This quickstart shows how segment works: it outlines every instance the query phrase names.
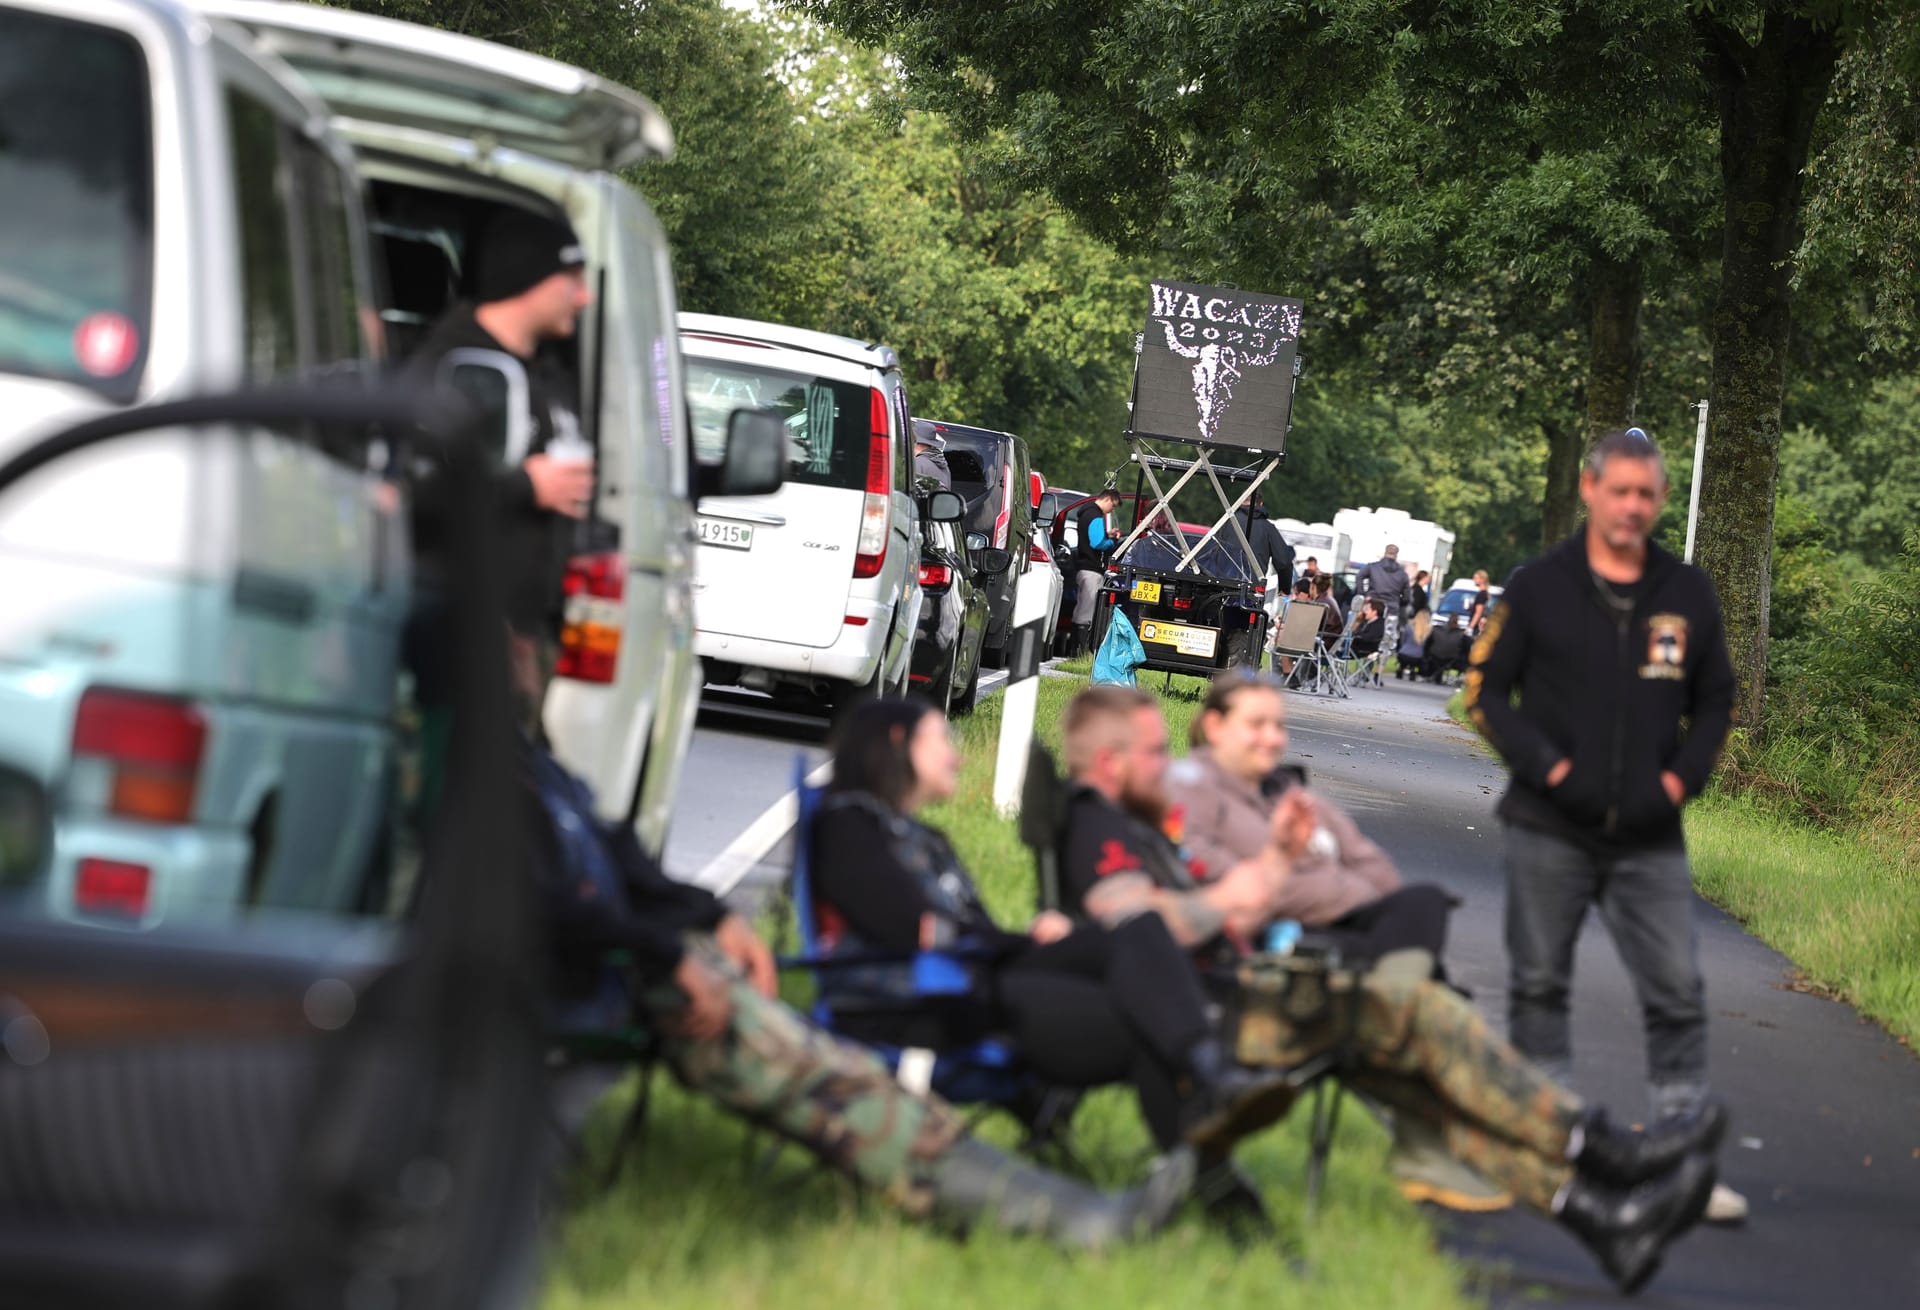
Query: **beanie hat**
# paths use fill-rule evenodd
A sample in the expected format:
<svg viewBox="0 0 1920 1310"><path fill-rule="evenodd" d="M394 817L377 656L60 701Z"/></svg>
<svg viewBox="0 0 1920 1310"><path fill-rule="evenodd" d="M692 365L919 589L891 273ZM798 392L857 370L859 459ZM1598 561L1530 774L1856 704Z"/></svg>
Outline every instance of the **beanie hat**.
<svg viewBox="0 0 1920 1310"><path fill-rule="evenodd" d="M473 289L475 301L484 304L516 297L556 272L585 266L585 252L568 222L518 210L505 210L488 221L478 242Z"/></svg>

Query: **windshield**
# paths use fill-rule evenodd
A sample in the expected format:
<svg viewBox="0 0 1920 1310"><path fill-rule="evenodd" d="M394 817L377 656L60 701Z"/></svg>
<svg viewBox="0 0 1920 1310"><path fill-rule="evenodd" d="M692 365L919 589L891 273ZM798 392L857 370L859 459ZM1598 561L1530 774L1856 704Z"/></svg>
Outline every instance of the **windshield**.
<svg viewBox="0 0 1920 1310"><path fill-rule="evenodd" d="M77 381L121 402L135 397L147 337L152 214L147 78L143 56L131 36L94 25L0 9L0 197L0 370Z"/></svg>
<svg viewBox="0 0 1920 1310"><path fill-rule="evenodd" d="M852 383L689 357L686 366L696 456L702 463L718 463L723 459L729 415L739 408L770 408L786 422L790 442L786 482L863 490L866 484L871 441L871 406L869 389Z"/></svg>

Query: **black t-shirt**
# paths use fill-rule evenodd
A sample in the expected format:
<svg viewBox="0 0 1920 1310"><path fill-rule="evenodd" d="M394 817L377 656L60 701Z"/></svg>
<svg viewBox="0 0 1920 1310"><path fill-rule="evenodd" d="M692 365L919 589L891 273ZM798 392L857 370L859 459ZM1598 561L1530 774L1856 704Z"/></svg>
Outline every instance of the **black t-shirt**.
<svg viewBox="0 0 1920 1310"><path fill-rule="evenodd" d="M1159 886L1175 890L1189 889L1195 884L1177 849L1163 835L1089 789L1079 790L1070 805L1061 877L1062 910L1081 916L1085 899L1103 879L1120 874L1139 872Z"/></svg>
<svg viewBox="0 0 1920 1310"><path fill-rule="evenodd" d="M500 468L496 480L502 518L507 574L507 620L516 630L530 635L557 636L562 610L565 566L575 538L576 526L571 519L537 507L528 475L518 466ZM533 360L519 359L526 369L533 429L526 454L541 453L555 438L581 435L576 388L561 366L539 356ZM434 382L439 361L455 349L483 349L512 354L476 320L472 304L455 306L436 323L407 367L410 374L423 382ZM414 523L415 548L429 565L444 543L443 509L430 476L416 489Z"/></svg>

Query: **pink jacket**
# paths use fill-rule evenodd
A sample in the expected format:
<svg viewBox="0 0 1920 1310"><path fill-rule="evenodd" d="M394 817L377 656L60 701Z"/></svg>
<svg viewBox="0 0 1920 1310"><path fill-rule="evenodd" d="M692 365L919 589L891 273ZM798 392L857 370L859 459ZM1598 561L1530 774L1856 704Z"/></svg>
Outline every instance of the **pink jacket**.
<svg viewBox="0 0 1920 1310"><path fill-rule="evenodd" d="M1325 927L1360 906L1401 887L1401 877L1387 854L1361 832L1351 817L1319 793L1312 794L1321 823L1308 850L1276 893L1270 909L1270 919L1293 918L1310 927ZM1209 749L1201 746L1169 769L1167 786L1179 823L1178 838L1201 879L1215 878L1256 853L1266 844L1275 801L1263 797L1257 788L1229 774L1213 758Z"/></svg>

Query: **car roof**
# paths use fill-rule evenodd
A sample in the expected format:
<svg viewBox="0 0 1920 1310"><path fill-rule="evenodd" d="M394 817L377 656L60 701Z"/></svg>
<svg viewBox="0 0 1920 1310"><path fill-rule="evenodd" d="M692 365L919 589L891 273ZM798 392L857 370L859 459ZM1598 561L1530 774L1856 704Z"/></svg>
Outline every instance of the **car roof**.
<svg viewBox="0 0 1920 1310"><path fill-rule="evenodd" d="M680 332L685 335L797 350L826 356L883 370L896 370L899 366L898 356L891 347L815 330L735 317L687 312L681 312L678 316Z"/></svg>

